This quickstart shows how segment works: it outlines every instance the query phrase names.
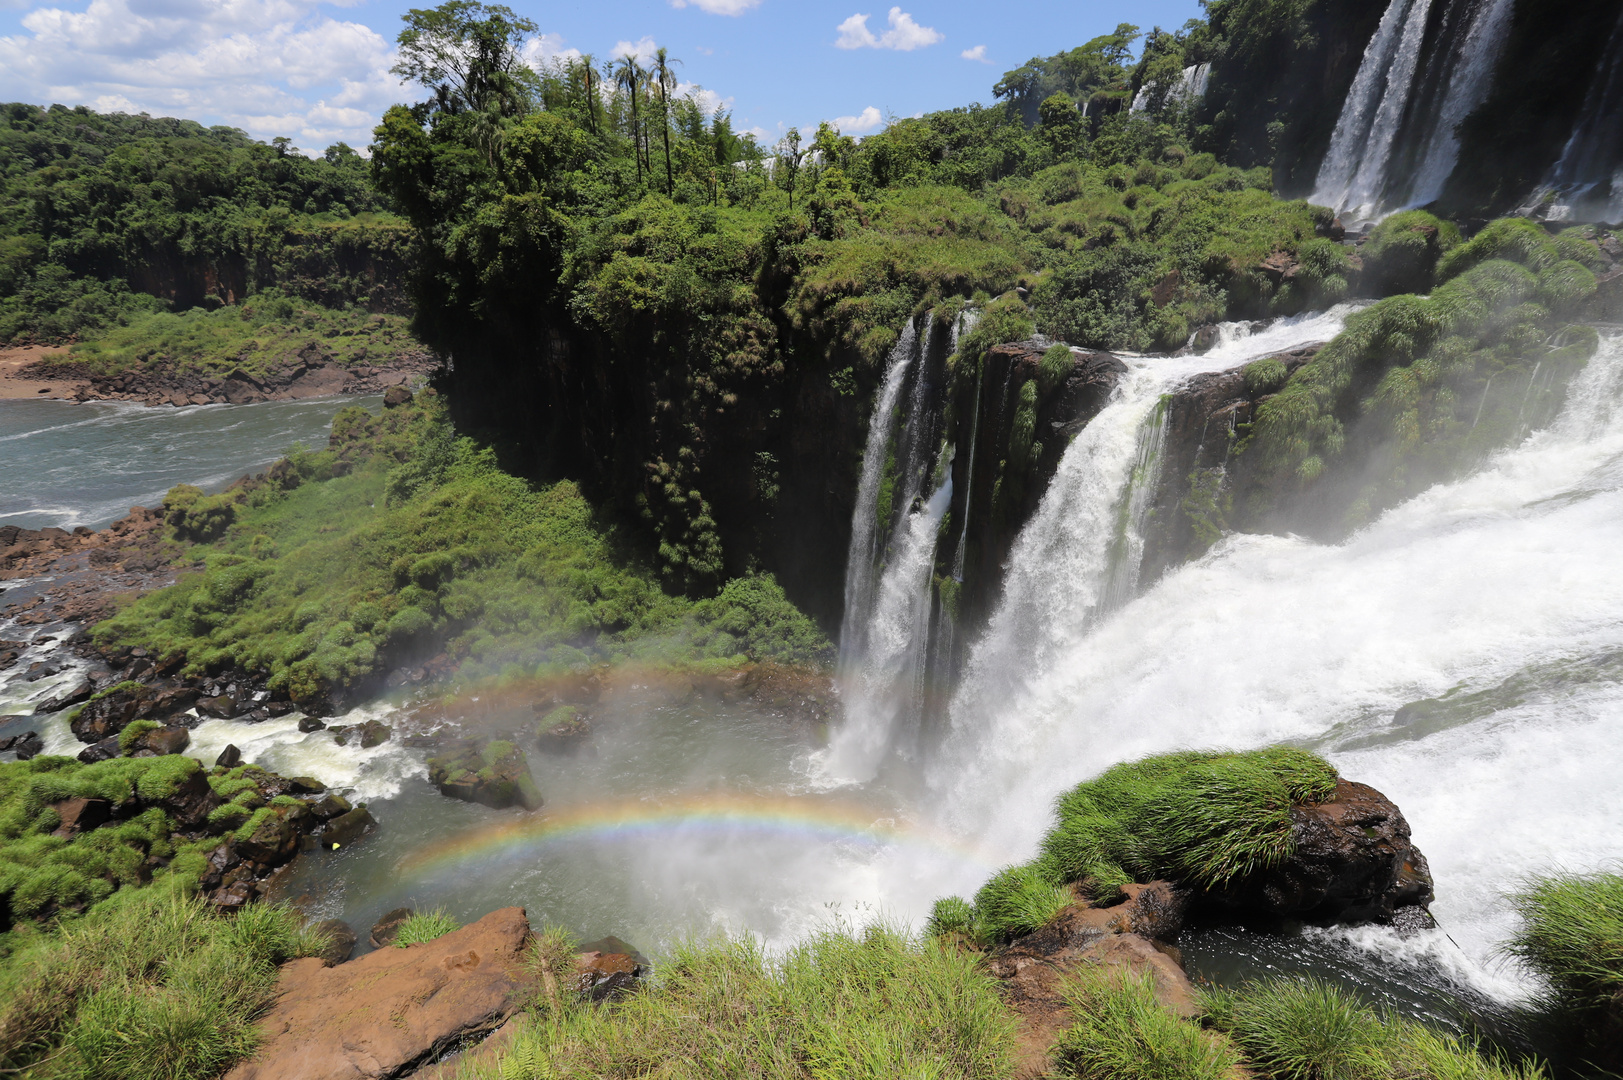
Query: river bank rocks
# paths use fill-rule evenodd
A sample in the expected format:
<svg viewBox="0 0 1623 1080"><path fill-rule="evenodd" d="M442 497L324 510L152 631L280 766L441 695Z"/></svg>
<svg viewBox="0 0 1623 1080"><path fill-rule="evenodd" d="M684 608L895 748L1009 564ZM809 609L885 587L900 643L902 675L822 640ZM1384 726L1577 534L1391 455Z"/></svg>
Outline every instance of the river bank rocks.
<svg viewBox="0 0 1623 1080"><path fill-rule="evenodd" d="M211 404L250 404L273 400L299 400L339 395L380 394L430 377L441 366L438 357L418 348L359 364L344 365L318 343L310 342L292 360L270 370L250 370L244 365L222 372L197 372L163 361L117 372L98 372L82 361L50 359L38 361L18 373L24 379L81 382L74 394L75 401L114 400L132 401L155 407L180 407Z"/></svg>

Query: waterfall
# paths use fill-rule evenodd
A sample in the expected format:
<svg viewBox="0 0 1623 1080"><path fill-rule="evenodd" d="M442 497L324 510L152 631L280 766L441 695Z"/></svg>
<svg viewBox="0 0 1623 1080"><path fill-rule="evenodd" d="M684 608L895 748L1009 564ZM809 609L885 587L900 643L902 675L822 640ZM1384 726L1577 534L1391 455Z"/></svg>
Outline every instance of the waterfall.
<svg viewBox="0 0 1623 1080"><path fill-rule="evenodd" d="M1357 74L1339 116L1330 148L1320 168L1311 202L1330 207L1358 222L1376 216L1386 183L1387 169L1407 106L1419 60L1432 0L1391 0L1377 30L1366 49Z"/></svg>
<svg viewBox="0 0 1623 1080"><path fill-rule="evenodd" d="M826 776L847 781L871 780L892 750L907 750L921 718L927 671L926 656L932 600L931 576L939 526L952 497L950 472L928 501L904 515L892 555L883 572L867 628L865 650L840 676L845 709L844 720L832 739L823 763Z"/></svg>
<svg viewBox="0 0 1623 1080"><path fill-rule="evenodd" d="M1566 220L1576 216L1616 223L1623 222L1623 17L1611 36L1572 133L1543 190L1555 192L1562 196L1548 211L1551 219Z"/></svg>
<svg viewBox="0 0 1623 1080"><path fill-rule="evenodd" d="M861 654L877 573L878 552L875 548L881 534L876 518L879 493L888 456L896 406L902 389L915 358L916 331L910 320L889 355L888 367L870 420L848 550L840 647L842 666L850 656Z"/></svg>
<svg viewBox="0 0 1623 1080"><path fill-rule="evenodd" d="M1515 0L1480 0L1470 11L1467 28L1451 48L1443 49L1434 61L1447 85L1439 108L1431 109L1422 101L1415 110L1425 132L1406 196L1395 201L1401 205L1422 206L1438 200L1459 158L1458 125L1486 99L1495 65L1508 36Z"/></svg>
<svg viewBox="0 0 1623 1080"><path fill-rule="evenodd" d="M1211 67L1210 62L1187 66L1182 70L1177 84L1168 91L1164 102L1165 106L1190 104L1204 97L1209 83ZM1128 110L1134 113L1147 110L1155 84L1145 84L1135 95Z"/></svg>
<svg viewBox="0 0 1623 1080"><path fill-rule="evenodd" d="M1623 844L1623 804L1611 796L1623 759L1623 571L1614 544L1623 527L1623 335L1613 333L1571 385L1557 421L1490 459L1478 473L1422 492L1341 544L1320 544L1290 536L1234 535L1108 614L1091 612L1113 526L1105 507L1121 500L1156 395L1182 374L1137 364L1114 401L1074 442L1043 505L1014 547L1005 602L973 654L949 716L950 732L929 772L935 818L1005 864L1034 855L1057 793L1117 762L1180 748L1254 747L1289 741L1325 753L1348 778L1372 784L1401 805L1436 877L1441 930L1404 937L1379 928L1315 933L1352 958L1377 954L1369 969L1404 963L1406 980L1475 988L1502 1000L1526 995L1530 985L1494 953L1514 926L1503 895L1526 875L1555 866L1583 870L1606 867ZM1395 726L1394 711L1404 703L1442 695L1471 703L1434 720ZM976 887L972 874L927 883L933 895Z"/></svg>

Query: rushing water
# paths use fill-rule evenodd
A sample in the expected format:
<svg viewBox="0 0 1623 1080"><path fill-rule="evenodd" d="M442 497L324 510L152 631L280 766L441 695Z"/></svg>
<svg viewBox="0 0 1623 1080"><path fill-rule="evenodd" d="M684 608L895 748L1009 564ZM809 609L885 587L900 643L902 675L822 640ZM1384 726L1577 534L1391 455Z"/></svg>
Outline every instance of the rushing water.
<svg viewBox="0 0 1623 1080"><path fill-rule="evenodd" d="M1560 195L1548 213L1552 219L1563 220L1577 217L1623 223L1623 15L1619 18L1587 94L1578 119L1559 160L1539 197L1552 191Z"/></svg>
<svg viewBox="0 0 1623 1080"><path fill-rule="evenodd" d="M32 528L104 527L127 513L132 505L155 506L175 484L190 483L213 493L246 473L265 467L299 442L314 448L324 447L334 412L348 403L376 406L382 398L331 398L238 406L216 405L178 409L149 407L127 402L0 401L0 522Z"/></svg>
<svg viewBox="0 0 1623 1080"><path fill-rule="evenodd" d="M530 755L547 806L530 814L444 800L426 781L426 752L396 739L370 750L338 746L329 731L299 732L295 716L260 724L213 720L196 728L191 752L210 763L227 742L282 773L313 775L369 804L380 826L360 844L306 858L286 888L317 914L342 916L361 928L395 905L444 906L464 920L511 902L588 938L612 931L655 953L686 934L747 928L781 944L834 915L920 920L938 895L973 892L996 867L1033 854L1056 794L1116 762L1180 747L1255 747L1287 739L1326 753L1347 776L1375 785L1402 806L1436 876L1439 931L1404 937L1380 928L1313 932L1292 943L1247 933L1195 935L1186 954L1211 975L1291 964L1347 973L1406 1002L1394 988L1422 984L1508 1002L1526 993L1525 980L1494 957L1512 924L1501 896L1525 875L1552 867L1602 868L1623 849L1623 803L1613 797L1623 753L1623 565L1623 336L1612 334L1573 385L1559 420L1460 480L1429 489L1339 545L1282 536L1235 535L1149 586L1137 583L1133 539L1146 525L1132 497L1156 466L1155 418L1162 395L1187 376L1332 335L1348 310L1278 322L1259 333L1228 326L1215 352L1200 358L1133 358L1114 398L1068 447L1056 478L1011 554L1005 598L969 661L944 741L915 784L899 769L860 785L830 769L816 731L761 710L655 685L622 685L591 710L595 733L578 756ZM933 543L936 499L901 514L902 535L873 588ZM50 684L22 684L21 665L0 676L0 711L24 711ZM1411 725L1392 723L1400 704L1446 694L1445 704ZM399 704L383 700L333 723L400 719ZM77 748L59 720L39 721L51 751ZM469 721L510 729L535 723L522 709ZM895 409L905 380L886 377L876 423ZM183 479L207 475L205 454Z"/></svg>

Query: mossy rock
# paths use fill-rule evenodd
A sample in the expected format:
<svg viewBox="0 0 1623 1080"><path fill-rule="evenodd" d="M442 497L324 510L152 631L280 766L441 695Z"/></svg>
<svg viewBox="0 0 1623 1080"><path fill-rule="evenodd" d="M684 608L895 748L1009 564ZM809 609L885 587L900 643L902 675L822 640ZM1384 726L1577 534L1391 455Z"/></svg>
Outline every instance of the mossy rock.
<svg viewBox="0 0 1623 1080"><path fill-rule="evenodd" d="M449 745L428 761L430 780L445 796L501 809L517 805L532 810L540 807L544 800L535 785L523 750L508 740L463 740Z"/></svg>

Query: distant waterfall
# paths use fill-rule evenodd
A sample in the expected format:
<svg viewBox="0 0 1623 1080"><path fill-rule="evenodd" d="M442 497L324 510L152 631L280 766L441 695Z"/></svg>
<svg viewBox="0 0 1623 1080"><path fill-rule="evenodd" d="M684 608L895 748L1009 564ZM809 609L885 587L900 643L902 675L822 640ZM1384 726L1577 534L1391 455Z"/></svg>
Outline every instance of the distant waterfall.
<svg viewBox="0 0 1623 1080"><path fill-rule="evenodd" d="M1486 99L1495 65L1508 36L1515 0L1392 0L1366 51L1320 171L1311 201L1330 206L1355 222L1370 221L1402 208L1425 205L1439 198L1459 159L1458 125Z"/></svg>
<svg viewBox="0 0 1623 1080"><path fill-rule="evenodd" d="M1208 87L1211 69L1210 62L1184 67L1177 84L1166 94L1165 105L1187 105L1204 97ZM1129 108L1129 112L1142 112L1148 108L1152 92L1155 88L1153 84L1147 84L1137 92Z"/></svg>
<svg viewBox="0 0 1623 1080"><path fill-rule="evenodd" d="M1620 20L1609 41L1573 131L1546 186L1561 196L1548 216L1558 220L1579 216L1614 223L1623 222L1623 19Z"/></svg>
<svg viewBox="0 0 1623 1080"><path fill-rule="evenodd" d="M1377 31L1367 47L1358 72L1340 114L1330 148L1320 168L1311 202L1331 207L1357 221L1375 217L1386 181L1387 168L1406 108L1419 60L1432 0L1391 0Z"/></svg>
<svg viewBox="0 0 1623 1080"><path fill-rule="evenodd" d="M1423 98L1412 111L1412 123L1416 127L1418 152L1406 192L1388 200L1389 206L1424 206L1439 198L1458 160L1459 146L1458 125L1487 98L1494 67L1508 36L1515 0L1481 0L1468 11L1468 23L1463 34L1443 35L1445 42L1452 38L1452 47L1439 48L1427 68L1436 69L1435 82L1445 85L1439 109L1427 108Z"/></svg>

